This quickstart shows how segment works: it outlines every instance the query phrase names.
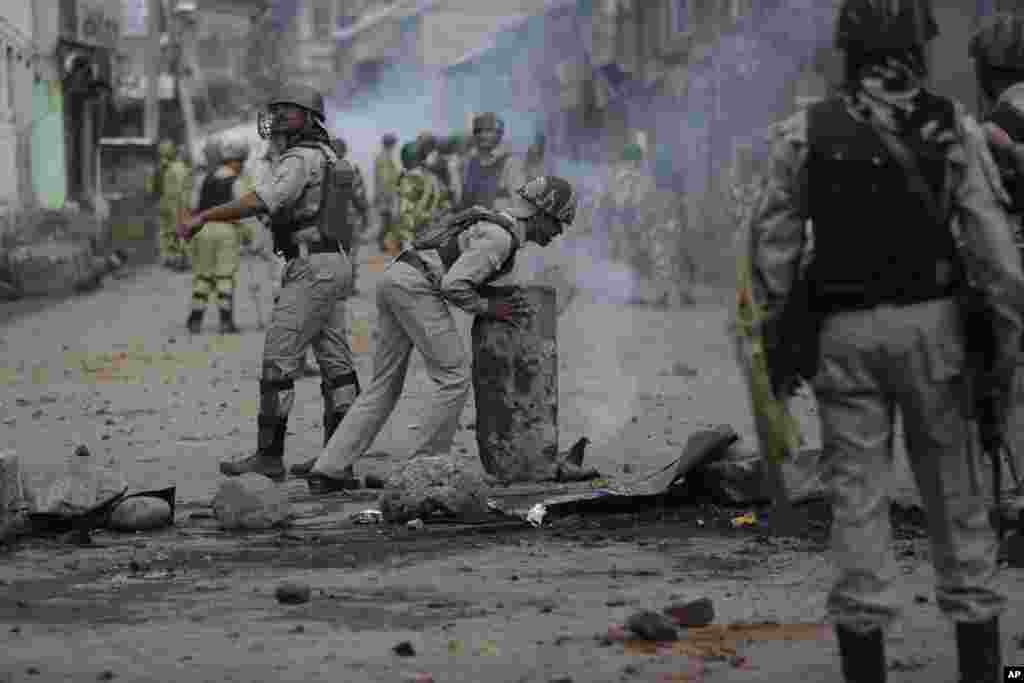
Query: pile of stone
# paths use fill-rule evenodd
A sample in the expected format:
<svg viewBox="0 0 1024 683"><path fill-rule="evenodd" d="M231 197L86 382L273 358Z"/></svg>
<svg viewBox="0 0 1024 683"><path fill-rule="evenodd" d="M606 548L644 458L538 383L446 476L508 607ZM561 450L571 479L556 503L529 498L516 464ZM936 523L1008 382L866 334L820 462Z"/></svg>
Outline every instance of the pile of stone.
<svg viewBox="0 0 1024 683"><path fill-rule="evenodd" d="M464 521L478 521L489 516L487 501L487 487L483 478L458 461L455 456L423 456L406 461L395 469L386 480L387 487L380 498L379 505L385 521L391 523L403 523L416 519L427 519L437 516L452 518Z"/></svg>

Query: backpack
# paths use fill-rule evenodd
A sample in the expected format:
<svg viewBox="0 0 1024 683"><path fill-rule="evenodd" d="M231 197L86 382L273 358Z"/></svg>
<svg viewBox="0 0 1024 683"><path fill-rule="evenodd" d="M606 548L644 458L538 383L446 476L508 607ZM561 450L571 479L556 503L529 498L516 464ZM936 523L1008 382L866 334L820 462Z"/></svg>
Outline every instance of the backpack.
<svg viewBox="0 0 1024 683"><path fill-rule="evenodd" d="M507 231L512 238L512 248L505 261L486 281L496 279L511 271L514 266L516 252L522 246L514 230L515 221L503 214L480 206L474 206L458 212L446 214L434 223L418 233L412 240L412 247L416 250L437 250L445 267L450 267L461 253L458 244L458 236L478 222L485 221L498 225Z"/></svg>

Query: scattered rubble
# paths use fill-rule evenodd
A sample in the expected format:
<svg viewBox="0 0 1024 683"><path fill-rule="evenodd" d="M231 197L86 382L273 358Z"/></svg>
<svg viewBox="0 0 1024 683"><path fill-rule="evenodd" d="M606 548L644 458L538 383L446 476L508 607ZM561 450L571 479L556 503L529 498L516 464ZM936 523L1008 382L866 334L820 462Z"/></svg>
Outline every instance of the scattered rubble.
<svg viewBox="0 0 1024 683"><path fill-rule="evenodd" d="M265 530L284 525L290 519L290 507L285 490L281 487L277 486L268 478L258 474L248 473L239 477L227 479L220 484L212 502L214 513L222 528L229 530Z"/></svg>
<svg viewBox="0 0 1024 683"><path fill-rule="evenodd" d="M113 509L108 525L111 529L128 532L133 531L147 531L165 527L173 524L173 507L166 499L150 496L133 496L122 501Z"/></svg>
<svg viewBox="0 0 1024 683"><path fill-rule="evenodd" d="M679 639L679 634L675 623L666 616L650 610L643 610L630 616L626 624L626 629L634 633L639 639L655 641L674 641Z"/></svg>
<svg viewBox="0 0 1024 683"><path fill-rule="evenodd" d="M714 608L711 600L707 598L701 598L685 603L671 605L664 610L664 614L668 617L677 625L684 628L703 627L713 623L715 615Z"/></svg>
<svg viewBox="0 0 1024 683"><path fill-rule="evenodd" d="M411 657L416 655L416 651L411 642L407 641L402 641L395 645L392 649L395 654L402 657Z"/></svg>
<svg viewBox="0 0 1024 683"><path fill-rule="evenodd" d="M451 456L424 456L411 459L398 466L387 480L388 487L381 496L379 504L385 521L392 523L404 523L418 518L425 521L437 515L469 521L489 518L485 483L478 475L460 466Z"/></svg>
<svg viewBox="0 0 1024 683"><path fill-rule="evenodd" d="M284 582L277 586L275 590L275 597L280 604L304 604L310 601L311 597L311 589L309 585L295 582Z"/></svg>

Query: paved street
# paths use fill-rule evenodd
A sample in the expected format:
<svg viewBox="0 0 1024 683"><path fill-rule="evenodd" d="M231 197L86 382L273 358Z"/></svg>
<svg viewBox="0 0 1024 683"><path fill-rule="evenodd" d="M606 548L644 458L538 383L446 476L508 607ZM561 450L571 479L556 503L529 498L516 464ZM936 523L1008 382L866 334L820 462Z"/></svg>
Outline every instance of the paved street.
<svg viewBox="0 0 1024 683"><path fill-rule="evenodd" d="M826 630L811 636L791 624L819 622L830 577L822 528L803 540L765 541L752 532L728 528L735 510L692 507L667 514L572 520L548 530L522 529L484 532L361 528L338 522L348 515L321 510L291 531L244 535L225 534L184 512L167 532L131 535L98 534L93 548L41 541L5 554L0 578L8 593L0 599L0 670L12 681L286 681L410 681L427 672L437 681L746 681L837 680L835 642ZM175 484L185 511L206 505L218 482L217 459L252 448L260 343L256 308L247 293L248 266L243 267L239 298L240 336L220 337L208 315L209 332L191 339L183 330L190 278L150 267L132 271L96 292L13 318L2 331L4 445L17 451L33 478L42 482L80 442L120 467L134 490ZM670 313L577 300L559 320L562 447L587 434L594 442L586 461L614 477L627 464L639 472L668 463L695 429L725 423L748 435L751 421L725 329L726 311L709 296L694 309ZM646 652L594 639L637 610L703 596L713 599L717 624L776 621L796 640L756 642L732 656L690 657L696 650ZM909 619L890 637L891 682L953 681L952 628L936 616L927 541L910 529L897 540ZM314 453L321 439L318 379L302 379L286 457L291 463ZM371 294L382 260L371 252L363 265L362 293L352 302L353 338L361 376L368 379L374 324ZM428 382L416 357L405 398L373 450L400 457ZM272 600L274 585L283 579L304 581L315 589L311 603L287 608ZM1024 613L1024 575L1009 569L1000 577L1018 615ZM1003 629L1008 662L1022 656L1015 640L1024 623L1015 615ZM457 440L467 466L476 466L474 432L463 428ZM797 409L812 444L817 440L810 399L800 397ZM359 462L360 471L385 470L393 459L375 456ZM403 639L411 642L417 655L399 658L390 648ZM310 510L301 482L287 483L292 498ZM470 427L475 419L470 406L461 422ZM343 511L364 506L341 501Z"/></svg>

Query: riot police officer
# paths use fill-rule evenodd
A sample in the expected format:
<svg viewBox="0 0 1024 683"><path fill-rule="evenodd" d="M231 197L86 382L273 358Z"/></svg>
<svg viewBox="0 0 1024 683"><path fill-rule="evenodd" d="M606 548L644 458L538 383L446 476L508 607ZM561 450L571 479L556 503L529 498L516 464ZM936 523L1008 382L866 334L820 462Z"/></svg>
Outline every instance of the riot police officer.
<svg viewBox="0 0 1024 683"><path fill-rule="evenodd" d="M325 115L322 94L305 86L289 86L270 101L258 121L259 134L280 150L269 176L257 183L255 189L234 201L203 210L178 227L180 234L188 240L210 221L234 221L261 214L269 214L275 249L287 260L265 340L261 376L256 453L236 462L221 462L220 472L231 477L254 471L279 481L286 476L283 458L288 419L294 400L294 382L301 374L305 352L311 344L321 369L325 444L360 391L348 338L345 300L351 288L352 265L340 245L349 236L348 211L353 179L352 167L336 155L324 125Z"/></svg>
<svg viewBox="0 0 1024 683"><path fill-rule="evenodd" d="M832 547L838 572L827 602L828 617L835 623L844 678L850 683L884 683L887 673L883 632L902 610L891 589L898 574L891 545L888 486L894 455L895 415L901 415L909 459L928 519L938 607L955 623L961 682L998 681L1001 669L998 618L1007 602L994 585L997 544L975 469L968 456L967 351L961 294L968 282L977 287L990 313L996 373L1012 372L1022 327L1021 266L1001 199L1005 197L979 125L957 103L927 91L927 44L939 30L924 0L844 0L839 10L836 38L846 63L843 89L775 127L770 171L752 219L749 244L756 300L765 302L764 331L772 372L778 372L798 330L810 355L794 365L814 389L822 431L825 482L833 503ZM813 255L803 271L807 221L812 225ZM798 304L795 329L782 325ZM793 385L784 375L775 382L780 389Z"/></svg>
<svg viewBox="0 0 1024 683"><path fill-rule="evenodd" d="M463 185L459 194L460 208L466 208L476 205L498 210L508 207L512 202L514 192L526 182L522 161L501 145L505 130L505 122L492 111L475 116L473 120L473 136L474 148L464 160L458 174Z"/></svg>

